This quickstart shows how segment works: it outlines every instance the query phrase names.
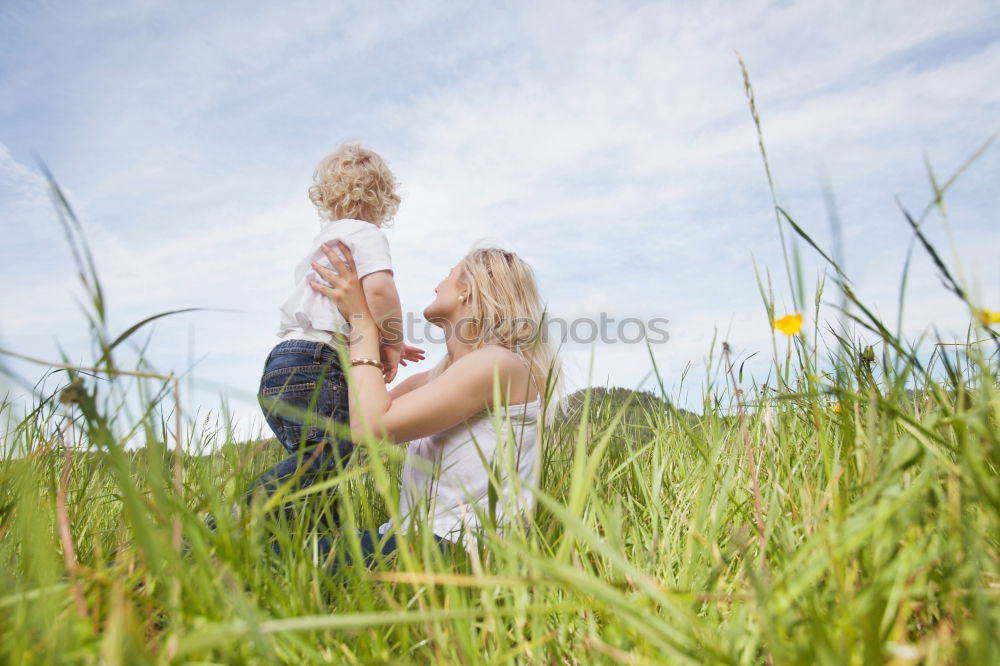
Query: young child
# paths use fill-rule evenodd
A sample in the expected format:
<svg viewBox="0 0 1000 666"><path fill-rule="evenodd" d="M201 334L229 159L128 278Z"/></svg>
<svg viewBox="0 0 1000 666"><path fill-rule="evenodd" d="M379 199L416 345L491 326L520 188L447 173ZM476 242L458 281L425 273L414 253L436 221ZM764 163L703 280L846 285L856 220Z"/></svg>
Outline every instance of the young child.
<svg viewBox="0 0 1000 666"><path fill-rule="evenodd" d="M348 437L329 428L330 419L342 425L349 422L347 384L337 349L351 329L330 300L310 289L309 280L323 280L311 267L312 261L330 266L320 246L336 247L337 240L344 242L353 254L368 304L382 330L381 361L386 382L393 379L404 350L399 299L394 282L388 242L381 228L393 219L400 201L394 176L380 156L358 145L344 145L318 163L309 195L322 218L320 232L314 237L308 253L295 269L295 287L281 308L279 342L268 355L262 374L258 397L267 422L281 444L293 456L267 471L255 485L277 485L298 473L297 487L307 486L348 457L354 448ZM402 362L421 360L423 351L408 347Z"/></svg>

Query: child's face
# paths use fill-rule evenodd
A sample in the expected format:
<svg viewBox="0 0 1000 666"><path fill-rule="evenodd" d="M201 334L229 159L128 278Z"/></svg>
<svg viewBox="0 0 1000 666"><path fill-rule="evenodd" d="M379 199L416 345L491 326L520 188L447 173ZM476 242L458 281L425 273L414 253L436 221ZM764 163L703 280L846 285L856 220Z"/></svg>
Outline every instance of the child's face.
<svg viewBox="0 0 1000 666"><path fill-rule="evenodd" d="M453 267L448 274L435 289L436 299L424 309L424 318L431 323L445 319L455 319L458 312L465 308L465 304L459 300L459 296L466 296L468 289L458 281L462 272L460 263Z"/></svg>

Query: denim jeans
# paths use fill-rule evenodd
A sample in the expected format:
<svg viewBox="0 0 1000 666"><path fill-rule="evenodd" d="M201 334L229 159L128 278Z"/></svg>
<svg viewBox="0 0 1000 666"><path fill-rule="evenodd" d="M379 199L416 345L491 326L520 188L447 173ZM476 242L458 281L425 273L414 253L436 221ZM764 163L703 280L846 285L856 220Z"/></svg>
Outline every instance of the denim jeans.
<svg viewBox="0 0 1000 666"><path fill-rule="evenodd" d="M376 565L379 559L385 559L393 556L398 549L398 545L395 536L391 531L381 534L374 530L359 530L357 534L364 566L369 569ZM352 566L353 558L350 551L347 547L343 536L321 536L317 541L318 554L322 559L326 559L334 549L338 552L330 559L328 572L332 575L336 574L341 564ZM439 550L447 557L454 557L454 553L461 552L461 548L447 539L434 535ZM280 554L281 548L275 541L271 547L276 554Z"/></svg>
<svg viewBox="0 0 1000 666"><path fill-rule="evenodd" d="M290 455L263 473L252 485L250 494L262 487L268 496L290 481L292 491L308 487L343 468L355 448L352 441L327 428L329 419L345 427L349 422L349 410L346 380L337 351L331 346L307 340L286 340L273 347L265 363L258 396L266 421L278 440ZM293 408L293 413L283 412L282 406Z"/></svg>
<svg viewBox="0 0 1000 666"><path fill-rule="evenodd" d="M291 454L316 445L328 438L323 423L329 418L345 425L349 420L348 400L345 376L335 349L322 343L304 340L286 340L275 346L265 361L258 396L266 421L281 444ZM283 413L272 403L276 400L294 409L299 413Z"/></svg>

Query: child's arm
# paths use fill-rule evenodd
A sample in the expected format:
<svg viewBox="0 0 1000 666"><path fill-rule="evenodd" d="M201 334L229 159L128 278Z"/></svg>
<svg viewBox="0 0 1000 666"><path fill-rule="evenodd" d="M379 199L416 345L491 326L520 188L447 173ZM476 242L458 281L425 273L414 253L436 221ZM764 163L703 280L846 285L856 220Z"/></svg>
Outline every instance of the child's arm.
<svg viewBox="0 0 1000 666"><path fill-rule="evenodd" d="M385 373L385 381L390 383L395 377L403 347L403 325L400 301L391 272L383 270L365 275L360 281L370 310L381 332L383 340L379 343L383 358L386 362Z"/></svg>

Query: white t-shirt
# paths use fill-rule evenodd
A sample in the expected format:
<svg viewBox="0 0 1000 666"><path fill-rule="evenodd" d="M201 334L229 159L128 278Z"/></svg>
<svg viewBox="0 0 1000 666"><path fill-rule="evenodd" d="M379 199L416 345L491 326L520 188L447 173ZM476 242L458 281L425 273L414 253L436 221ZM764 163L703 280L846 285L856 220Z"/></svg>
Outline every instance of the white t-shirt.
<svg viewBox="0 0 1000 666"><path fill-rule="evenodd" d="M310 254L299 263L295 271L295 285L291 294L281 307L279 337L293 336L319 339L324 331L348 334L348 325L331 300L313 290L309 285L310 279L322 283L323 279L312 269L311 263L315 262L326 267L332 267L320 247L326 245L337 251L336 243L339 239L349 248L353 256L359 278L381 270L392 270L388 240L383 231L372 223L354 219L340 219L325 222L312 242Z"/></svg>
<svg viewBox="0 0 1000 666"><path fill-rule="evenodd" d="M534 506L534 495L531 489L537 482L539 448L537 444L539 399L532 402L504 407L496 420L490 408L470 419L440 433L415 440L409 444L401 478L399 514L403 531L407 531L412 514L421 513L429 517L428 524L435 535L462 544L467 550L473 546L479 526L477 511L489 516L489 474L495 469L502 488L495 504L497 525L522 519ZM378 533L383 534L392 527L392 520L379 526Z"/></svg>

